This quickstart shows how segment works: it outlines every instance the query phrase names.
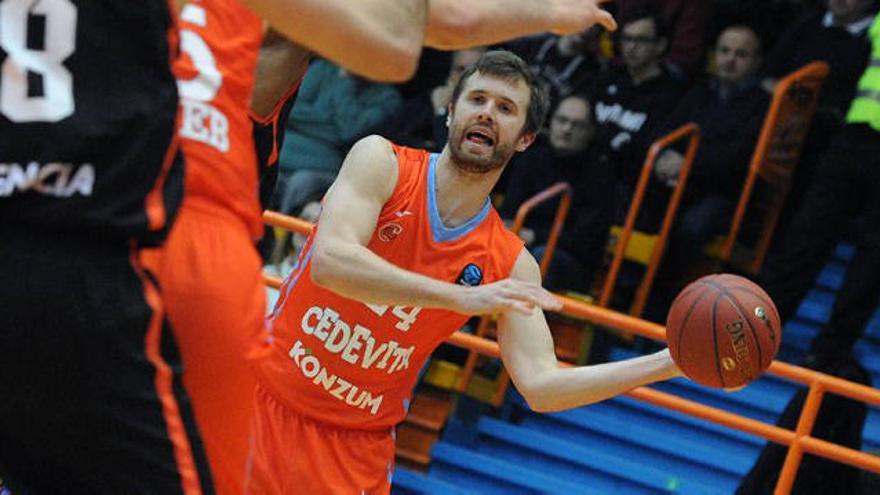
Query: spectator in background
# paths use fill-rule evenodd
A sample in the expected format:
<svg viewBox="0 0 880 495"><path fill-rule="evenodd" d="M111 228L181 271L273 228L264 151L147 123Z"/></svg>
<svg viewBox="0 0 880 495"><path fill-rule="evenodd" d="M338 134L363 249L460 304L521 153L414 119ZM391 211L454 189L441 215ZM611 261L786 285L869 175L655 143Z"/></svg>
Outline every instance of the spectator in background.
<svg viewBox="0 0 880 495"><path fill-rule="evenodd" d="M858 80L864 70L870 49L866 34L872 22L877 4L877 0L826 0L827 8L824 12L812 11L800 18L786 30L768 57L764 72L763 84L768 91L772 91L779 79L813 61L824 61L830 65L830 72L824 83L819 105L821 111L833 113L836 121L841 122L853 97Z"/></svg>
<svg viewBox="0 0 880 495"><path fill-rule="evenodd" d="M515 53L525 60L540 84L549 94L551 103L555 104L568 95L587 92L595 82L595 78L602 68L594 50L595 38L600 28L591 29L563 36L548 34L522 38L506 44L505 48Z"/></svg>
<svg viewBox="0 0 880 495"><path fill-rule="evenodd" d="M661 315L681 284L681 275L699 254L703 246L715 236L726 231L737 203L759 133L770 102L769 96L760 86L757 76L761 62L761 42L754 30L742 25L728 27L719 36L715 50L716 70L714 76L699 83L687 94L663 126L663 131L668 132L688 122L695 122L700 128L700 144L689 177L675 227L671 235L669 248L657 281L657 291L662 300L660 304ZM668 148L659 156L654 169L655 181L649 192L643 209L648 215L639 220L656 231L684 161L683 152Z"/></svg>
<svg viewBox="0 0 880 495"><path fill-rule="evenodd" d="M447 139L446 117L453 89L464 71L476 62L485 51L485 48L474 48L454 52L448 74L444 83L433 88L428 92L407 99L399 110L390 116L380 127L379 133L393 142L401 145L439 151Z"/></svg>
<svg viewBox="0 0 880 495"><path fill-rule="evenodd" d="M396 111L401 106L401 99L394 86L370 82L352 74L321 58L311 64L300 88L296 103L287 124L286 134L279 161L279 181L276 191L276 200L282 213L295 214L308 202L320 199L335 179L344 157L351 145L357 140L373 131L388 115Z"/></svg>
<svg viewBox="0 0 880 495"><path fill-rule="evenodd" d="M834 247L854 217L861 215L858 248L835 300L830 319L812 342L806 365L819 367L851 352L880 300L880 181L880 16L874 20L869 32L873 44L868 65L859 81L856 94L847 115L845 127L833 139L819 166L801 205L779 245L774 245L761 274L761 282L776 304L783 323L790 319L827 261Z"/></svg>
<svg viewBox="0 0 880 495"><path fill-rule="evenodd" d="M589 101L584 95L571 95L560 102L551 117L548 134L542 137L528 150L511 162L511 173L503 203L498 213L510 223L523 203L534 195L558 182L569 182L573 188L573 202L549 271L545 277L544 285L554 290L572 289L587 292L594 273L601 259L609 228L613 201L613 174L609 163L601 159L590 145L595 129ZM550 200L532 211L520 235L532 249L538 259L542 258L559 202Z"/></svg>
<svg viewBox="0 0 880 495"><path fill-rule="evenodd" d="M684 90L683 86L670 74L661 61L668 45L668 36L664 21L654 10L640 10L632 13L632 17L621 21L620 38L620 50L624 65L599 78L592 98L597 127L595 139L605 158L613 164L620 183L624 186L622 196L629 196L628 190L635 182L650 143L656 136L657 127L675 106Z"/></svg>
<svg viewBox="0 0 880 495"><path fill-rule="evenodd" d="M665 23L669 26L668 49L664 61L672 73L682 79L689 79L700 73L705 66L705 49L707 42L707 29L712 9L712 2L708 0L618 0L617 19L630 18L634 13L650 7L659 11Z"/></svg>
<svg viewBox="0 0 880 495"><path fill-rule="evenodd" d="M798 209L820 159L827 149L833 136L843 127L844 117L855 92L857 82L865 67L870 50L870 43L865 37L874 15L877 0L824 0L827 9L810 9L786 30L768 57L763 84L768 91L773 91L779 79L813 61L823 61L829 64L831 70L824 82L818 105L792 181L791 191L779 222L780 227L784 228L789 219Z"/></svg>

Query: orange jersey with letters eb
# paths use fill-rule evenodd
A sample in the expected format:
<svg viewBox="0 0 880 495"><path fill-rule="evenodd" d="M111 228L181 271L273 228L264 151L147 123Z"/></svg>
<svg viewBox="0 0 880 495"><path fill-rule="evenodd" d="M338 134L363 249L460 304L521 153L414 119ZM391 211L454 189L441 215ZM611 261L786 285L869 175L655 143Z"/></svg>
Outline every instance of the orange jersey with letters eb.
<svg viewBox="0 0 880 495"><path fill-rule="evenodd" d="M283 404L298 413L324 423L341 427L370 430L393 426L405 417L418 372L434 349L468 320L467 316L443 309L366 304L338 295L311 282L310 259L314 232L303 249L297 267L284 283L278 303L269 318L272 351L257 364L258 375L269 391ZM395 146L399 167L399 177L394 192L381 211L369 249L399 267L441 280L468 285L486 284L508 277L523 247L522 241L507 229L488 201L480 213L460 227L448 228L442 224L436 205L434 175L438 155L424 151Z"/></svg>
<svg viewBox="0 0 880 495"><path fill-rule="evenodd" d="M182 55L175 64L182 112L179 131L186 160L185 203L193 201L207 202L209 206L225 207L243 220L254 238L262 236L261 209L258 194L258 169L249 111L255 76L255 70L262 38L262 21L237 0L212 0L208 2L193 0L184 6L180 15L180 41Z"/></svg>

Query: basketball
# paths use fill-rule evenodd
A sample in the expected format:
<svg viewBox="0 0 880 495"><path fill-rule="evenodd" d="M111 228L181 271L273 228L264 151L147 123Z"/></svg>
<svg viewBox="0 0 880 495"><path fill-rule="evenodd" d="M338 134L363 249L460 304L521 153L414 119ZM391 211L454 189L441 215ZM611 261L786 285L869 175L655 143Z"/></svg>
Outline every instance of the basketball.
<svg viewBox="0 0 880 495"><path fill-rule="evenodd" d="M766 292L748 279L733 274L717 274L703 277L686 286L673 301L667 316L667 341L671 356L685 375L697 383L716 388L736 388L751 382L769 367L779 348L781 340L781 323L776 307Z"/></svg>

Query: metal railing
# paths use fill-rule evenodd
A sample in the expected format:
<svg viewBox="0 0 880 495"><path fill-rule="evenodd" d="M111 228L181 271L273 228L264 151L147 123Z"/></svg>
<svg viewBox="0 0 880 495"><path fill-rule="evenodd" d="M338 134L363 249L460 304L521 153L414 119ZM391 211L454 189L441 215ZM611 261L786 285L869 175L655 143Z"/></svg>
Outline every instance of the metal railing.
<svg viewBox="0 0 880 495"><path fill-rule="evenodd" d="M788 452L774 494L787 495L790 491L804 454L813 454L861 469L867 470L880 474L880 457L810 436L822 401L826 393L832 393L880 407L880 390L775 360L766 372L809 387L809 393L794 431L738 415L647 387L639 387L626 393L631 397L740 431L755 435L788 447ZM559 313L590 321L595 324L630 332L659 341L665 341L665 328L660 325L594 305L559 296L565 304ZM449 336L447 342L487 356L500 357L499 343L459 331ZM311 233L312 225L308 222L267 211L263 218L267 224L305 234ZM276 277L264 276L268 286L279 288L282 281ZM560 366L569 366L561 361Z"/></svg>

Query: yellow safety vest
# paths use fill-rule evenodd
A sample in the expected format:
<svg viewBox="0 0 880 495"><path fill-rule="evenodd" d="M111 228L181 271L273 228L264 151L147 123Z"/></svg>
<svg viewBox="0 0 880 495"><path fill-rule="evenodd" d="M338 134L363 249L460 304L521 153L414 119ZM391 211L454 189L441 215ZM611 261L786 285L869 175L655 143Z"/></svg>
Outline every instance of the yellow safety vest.
<svg viewBox="0 0 880 495"><path fill-rule="evenodd" d="M872 40L872 51L868 66L859 81L856 96L851 105L846 119L848 123L863 123L869 125L880 133L880 14L875 19L868 33Z"/></svg>

